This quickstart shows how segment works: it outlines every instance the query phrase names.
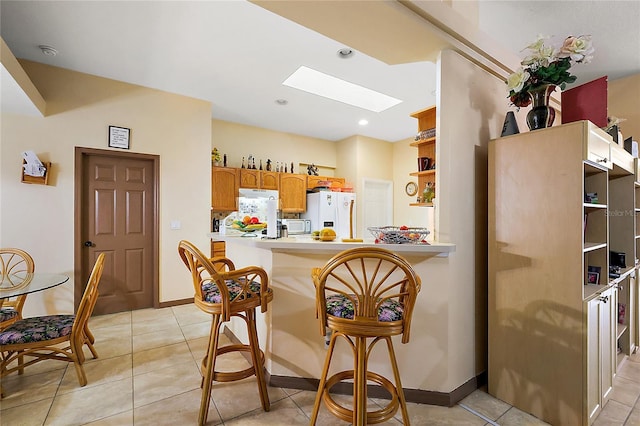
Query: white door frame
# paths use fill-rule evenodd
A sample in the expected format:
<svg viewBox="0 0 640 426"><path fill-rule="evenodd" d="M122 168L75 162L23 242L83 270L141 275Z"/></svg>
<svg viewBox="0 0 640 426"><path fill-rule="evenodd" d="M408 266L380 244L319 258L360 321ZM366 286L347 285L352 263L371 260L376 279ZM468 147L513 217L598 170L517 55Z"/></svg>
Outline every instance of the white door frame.
<svg viewBox="0 0 640 426"><path fill-rule="evenodd" d="M358 227L359 235L363 238L372 238L371 234L366 228L370 226L378 226L393 225L393 181L389 180L369 178L363 178L362 181L361 202L359 203L360 207L358 213ZM366 198L367 190L373 183L377 186L382 185L386 187L383 189L386 200L385 202L386 208L385 216L389 219L389 223L379 223L371 224L365 223L365 217L364 206L366 206L367 199Z"/></svg>

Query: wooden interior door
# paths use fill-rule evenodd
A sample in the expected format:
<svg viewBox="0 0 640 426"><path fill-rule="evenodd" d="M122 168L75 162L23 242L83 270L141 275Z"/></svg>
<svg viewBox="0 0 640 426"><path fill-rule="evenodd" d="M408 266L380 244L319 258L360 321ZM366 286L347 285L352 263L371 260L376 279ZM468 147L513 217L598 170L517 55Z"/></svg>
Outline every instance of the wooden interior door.
<svg viewBox="0 0 640 426"><path fill-rule="evenodd" d="M76 295L81 294L95 260L100 253L106 253L105 265L99 289L99 295L94 314L104 314L152 307L157 304L158 263L157 258L157 157L147 155L94 150L81 154L80 228L81 262L81 279L76 281Z"/></svg>

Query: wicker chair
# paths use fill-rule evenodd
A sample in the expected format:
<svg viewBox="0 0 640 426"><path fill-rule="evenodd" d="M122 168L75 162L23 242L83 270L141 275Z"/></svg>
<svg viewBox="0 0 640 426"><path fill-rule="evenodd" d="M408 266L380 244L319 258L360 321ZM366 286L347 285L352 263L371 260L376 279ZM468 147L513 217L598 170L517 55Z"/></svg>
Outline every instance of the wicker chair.
<svg viewBox="0 0 640 426"><path fill-rule="evenodd" d="M14 248L0 248L0 285L10 284L12 274L17 274L21 276L25 273L33 273L35 268L34 262L31 256L26 252L20 249ZM22 311L27 295L22 295L14 298L4 300L0 300L0 330L4 329L18 320L22 319Z"/></svg>
<svg viewBox="0 0 640 426"><path fill-rule="evenodd" d="M313 268L312 277L316 291L316 314L319 319L322 335L331 334L328 351L321 377L310 423L315 426L322 401L332 414L357 426L384 422L392 417L401 408L404 425L409 425L409 417L391 336L402 335L402 343L408 342L412 314L416 298L421 286L421 281L407 261L393 252L378 247L364 247L346 250L336 255L322 268ZM368 370L368 359L376 343L385 340L396 385L380 374ZM354 358L354 370L341 371L328 377L332 358L338 338L343 338L352 350ZM379 384L391 394L390 404L380 410L367 412L367 381ZM349 408L337 404L330 396L330 389L341 381L353 379L353 407ZM367 344L367 338L373 340Z"/></svg>
<svg viewBox="0 0 640 426"><path fill-rule="evenodd" d="M98 296L98 286L102 273L105 255L101 253L96 260L76 314L31 317L19 320L0 332L0 379L15 371L22 373L24 368L41 361L51 359L69 362L74 364L80 386L86 386L87 379L82 365L85 360L82 346L87 345L95 359L98 355L93 346L93 336L87 334L87 323L94 309ZM23 357L34 358L25 363L21 361Z"/></svg>
<svg viewBox="0 0 640 426"><path fill-rule="evenodd" d="M200 426L206 423L213 381L226 382L239 380L255 375L257 380L262 407L264 411L269 411L270 407L264 370L264 354L260 349L257 335L255 309L260 306L262 312L266 312L268 303L272 300L273 295L266 272L261 268L253 266L237 269L231 260L223 257L210 259L191 243L183 240L179 242L178 250L180 257L191 273L195 292L194 299L195 305L204 312L212 315L212 322L207 351L201 365L202 378L201 387L203 388L198 422ZM218 345L221 324L230 320L232 316L242 318L247 325L249 345L233 344L220 347ZM221 372L215 371L216 356L233 351L249 352L252 360L252 366L244 370L231 372Z"/></svg>

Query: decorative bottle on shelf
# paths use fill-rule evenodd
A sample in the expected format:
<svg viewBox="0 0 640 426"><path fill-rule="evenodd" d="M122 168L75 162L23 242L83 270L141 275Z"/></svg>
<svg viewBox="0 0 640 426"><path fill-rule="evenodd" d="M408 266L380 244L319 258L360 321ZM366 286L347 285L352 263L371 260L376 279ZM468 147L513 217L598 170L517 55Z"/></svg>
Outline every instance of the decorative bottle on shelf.
<svg viewBox="0 0 640 426"><path fill-rule="evenodd" d="M226 167L227 167L227 156L228 155L224 154L223 159L223 166Z"/></svg>
<svg viewBox="0 0 640 426"><path fill-rule="evenodd" d="M431 203L435 195L434 184L433 186L432 182L427 182L423 191L423 203Z"/></svg>
<svg viewBox="0 0 640 426"><path fill-rule="evenodd" d="M291 164L290 173L294 173L294 164L292 161Z"/></svg>
<svg viewBox="0 0 640 426"><path fill-rule="evenodd" d="M259 170L263 170L262 161L260 158L259 166Z"/></svg>
<svg viewBox="0 0 640 426"><path fill-rule="evenodd" d="M244 170L245 166L245 157L242 157L241 169L242 167Z"/></svg>

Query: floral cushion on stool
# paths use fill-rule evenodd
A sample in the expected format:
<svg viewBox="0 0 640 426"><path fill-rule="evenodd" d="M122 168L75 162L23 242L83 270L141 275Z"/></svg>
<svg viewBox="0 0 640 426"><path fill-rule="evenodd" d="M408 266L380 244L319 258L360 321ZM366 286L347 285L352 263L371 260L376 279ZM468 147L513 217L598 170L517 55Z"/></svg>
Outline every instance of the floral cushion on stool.
<svg viewBox="0 0 640 426"><path fill-rule="evenodd" d="M32 342L44 341L70 335L73 323L75 319L75 315L50 315L52 316L34 317L19 320L0 332L0 345L22 344Z"/></svg>
<svg viewBox="0 0 640 426"><path fill-rule="evenodd" d="M0 309L0 322L8 321L9 320L14 318L18 316L18 312L15 309L11 308L4 308Z"/></svg>
<svg viewBox="0 0 640 426"><path fill-rule="evenodd" d="M340 294L334 294L326 297L326 310L329 315L346 319L354 319L354 309L352 301L347 296ZM381 305L378 310L378 321L385 322L397 321L402 320L404 311L404 306L396 300L390 299L386 299Z"/></svg>
<svg viewBox="0 0 640 426"><path fill-rule="evenodd" d="M214 282L207 282L201 285L203 293L203 298L205 302L212 303L221 303L222 299L217 284ZM232 303L238 296L242 294L242 283L234 280L225 280L229 292ZM249 284L250 290L258 295L260 294L261 286L259 282L253 281ZM247 297L251 297L251 293L247 293L246 296ZM240 300L246 298L243 295Z"/></svg>

